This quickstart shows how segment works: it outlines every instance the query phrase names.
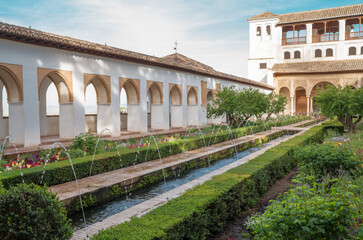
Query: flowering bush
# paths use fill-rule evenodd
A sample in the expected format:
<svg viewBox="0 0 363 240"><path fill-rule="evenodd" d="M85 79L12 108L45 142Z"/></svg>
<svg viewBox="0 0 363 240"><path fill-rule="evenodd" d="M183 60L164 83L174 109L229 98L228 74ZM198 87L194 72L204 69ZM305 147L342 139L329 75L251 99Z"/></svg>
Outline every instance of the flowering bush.
<svg viewBox="0 0 363 240"><path fill-rule="evenodd" d="M3 166L5 169L5 171L10 171L18 169L30 168L44 165L46 161L47 157L46 155L41 155L38 153L35 154L30 156L31 155L24 155L20 157L16 160L9 160L9 162L4 164ZM57 161L61 161L66 159L66 157L61 157L61 155L57 152L52 154L49 158L48 163Z"/></svg>

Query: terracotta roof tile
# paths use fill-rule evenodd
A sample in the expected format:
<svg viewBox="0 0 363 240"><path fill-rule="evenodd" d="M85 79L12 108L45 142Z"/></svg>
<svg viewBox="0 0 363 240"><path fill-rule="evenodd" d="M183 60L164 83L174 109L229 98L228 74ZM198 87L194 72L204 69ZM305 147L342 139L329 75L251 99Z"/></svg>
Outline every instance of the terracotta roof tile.
<svg viewBox="0 0 363 240"><path fill-rule="evenodd" d="M320 20L332 19L363 15L363 4L358 4L356 5L352 5L340 7L331 8L316 10L300 12L284 14L279 15L279 20L278 25L281 25L293 23L306 22Z"/></svg>
<svg viewBox="0 0 363 240"><path fill-rule="evenodd" d="M296 23L308 22L322 20L335 19L347 17L359 16L363 16L363 4L356 4L358 5L353 5L331 8L323 9L307 11L301 12L289 13L277 15L267 11L263 13L257 15L248 19L249 20L269 19L268 18L278 17L279 21L277 25L282 25Z"/></svg>
<svg viewBox="0 0 363 240"><path fill-rule="evenodd" d="M275 18L279 16L275 14L268 11L267 11L265 12L264 12L255 16L248 18L248 21L258 20L262 19L266 19Z"/></svg>
<svg viewBox="0 0 363 240"><path fill-rule="evenodd" d="M343 60L321 61L300 62L292 63L277 63L272 67L272 71L276 74L283 73L317 73L338 72L359 71L363 71L363 59L352 59L350 60Z"/></svg>
<svg viewBox="0 0 363 240"><path fill-rule="evenodd" d="M188 72L205 76L218 78L224 80L242 83L266 89L273 90L272 86L254 81L244 78L215 71L213 68L179 54L175 55L175 54L160 58L148 55L108 46L77 39L65 36L58 35L37 30L13 25L0 22L0 38L15 41L60 49L70 51L83 53L117 59L132 62L175 70Z"/></svg>

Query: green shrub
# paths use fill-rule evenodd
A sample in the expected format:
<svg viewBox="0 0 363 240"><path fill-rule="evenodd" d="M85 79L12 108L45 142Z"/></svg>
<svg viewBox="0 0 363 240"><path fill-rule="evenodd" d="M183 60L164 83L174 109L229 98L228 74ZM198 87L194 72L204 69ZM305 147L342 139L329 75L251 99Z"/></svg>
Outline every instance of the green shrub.
<svg viewBox="0 0 363 240"><path fill-rule="evenodd" d="M61 204L56 195L52 193L45 187L38 186L33 184L29 185L25 184L19 184L19 185L11 188L0 195L0 239L6 240L21 239L68 239L72 237L73 232L65 211L61 206Z"/></svg>
<svg viewBox="0 0 363 240"><path fill-rule="evenodd" d="M320 145L314 145L308 146L296 152L295 156L300 165L298 170L304 175L311 175L314 180L318 181L325 177L328 173L332 177L336 177L340 175L340 171L344 171L351 175L357 175L359 176L362 172L358 158L351 149L346 143L326 142Z"/></svg>
<svg viewBox="0 0 363 240"><path fill-rule="evenodd" d="M255 234L254 239L283 239L290 240L300 239L304 240L317 239L327 239L331 240L346 239L352 239L351 227L355 224L354 220L359 218L359 213L356 208L360 198L355 197L353 193L344 190L340 188L327 188L324 184L319 186L309 187L305 185L289 190L288 194L284 195L281 200L273 200L262 215L256 215L250 218L248 222L248 228Z"/></svg>

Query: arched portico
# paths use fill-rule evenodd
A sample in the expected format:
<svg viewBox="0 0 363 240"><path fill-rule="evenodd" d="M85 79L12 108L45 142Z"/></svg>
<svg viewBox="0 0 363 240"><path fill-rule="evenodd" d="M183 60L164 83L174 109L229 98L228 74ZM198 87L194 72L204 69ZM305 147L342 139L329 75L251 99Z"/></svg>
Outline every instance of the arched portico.
<svg viewBox="0 0 363 240"><path fill-rule="evenodd" d="M140 80L137 79L121 78L119 80L119 89L120 93L125 91L126 95L126 113L123 113L120 115L121 119L121 130L134 131L140 131L141 127L141 123L140 116L141 112L140 105Z"/></svg>
<svg viewBox="0 0 363 240"><path fill-rule="evenodd" d="M310 95L311 98L310 103L310 110L311 112L315 111L314 112L318 111L318 109L313 98L317 96L320 91L322 91L326 90L328 86L331 86L338 87L333 84L334 83L326 82L320 82L316 84L311 88Z"/></svg>
<svg viewBox="0 0 363 240"><path fill-rule="evenodd" d="M359 86L360 82L360 78L354 73L342 73L340 74L336 74L329 76L318 74L312 74L306 75L302 74L298 75L293 74L291 75L275 75L274 86L275 84L275 91L285 96L289 100L286 107L285 113L288 113L291 108L290 114L309 114L313 111L319 111L314 104L313 98L317 95L319 89L325 90L327 86L331 85L335 87L341 86L344 87L350 85Z"/></svg>
<svg viewBox="0 0 363 240"><path fill-rule="evenodd" d="M170 100L169 104L170 110L169 108L170 120L170 126L173 127L182 127L183 125L183 115L182 102L182 98L181 85L173 84L169 84L169 102Z"/></svg>
<svg viewBox="0 0 363 240"><path fill-rule="evenodd" d="M84 74L84 87L86 91L88 85L92 84L95 90L97 99L97 113L96 128L96 132L99 134L103 132L105 134L109 134L109 132L103 130L108 129L112 129L112 120L111 115L112 117L110 86L110 78L109 76L90 74Z"/></svg>
<svg viewBox="0 0 363 240"><path fill-rule="evenodd" d="M187 98L188 110L188 125L198 125L199 121L198 122L199 117L198 112L198 95L197 88L188 86Z"/></svg>
<svg viewBox="0 0 363 240"><path fill-rule="evenodd" d="M160 82L155 82L149 81L147 82L148 88L148 111L150 118L150 122L148 118L148 127L150 127L153 129L162 129L162 128L164 124L163 118L164 114L163 101L163 84Z"/></svg>
<svg viewBox="0 0 363 240"><path fill-rule="evenodd" d="M40 135L43 136L57 135L61 138L73 138L73 104L72 73L69 71L65 71L50 69L38 68L38 86L39 106L40 128ZM59 106L59 116L47 116L47 91L49 87L53 83L57 91L58 100Z"/></svg>
<svg viewBox="0 0 363 240"><path fill-rule="evenodd" d="M23 105L23 101L22 72L22 67L18 65L4 64L0 64L0 110L0 139L2 139L9 135L11 135L15 143L24 143L24 122ZM3 99L8 102L4 104L8 106L9 115L8 119L3 117L3 107L2 109L3 91L6 95L6 99Z"/></svg>
<svg viewBox="0 0 363 240"><path fill-rule="evenodd" d="M281 87L278 93L281 95L285 96L287 100L286 106L285 107L284 114L289 114L287 115L291 114L291 105L292 107L291 96L290 89L287 87Z"/></svg>

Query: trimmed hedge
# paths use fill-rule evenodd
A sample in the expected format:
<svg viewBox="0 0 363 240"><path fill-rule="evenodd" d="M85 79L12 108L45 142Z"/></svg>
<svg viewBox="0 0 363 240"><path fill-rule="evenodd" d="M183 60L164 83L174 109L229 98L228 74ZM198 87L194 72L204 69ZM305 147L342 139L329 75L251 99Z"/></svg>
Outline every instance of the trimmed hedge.
<svg viewBox="0 0 363 240"><path fill-rule="evenodd" d="M275 181L288 173L296 164L293 155L294 151L302 146L323 140L325 126L316 126L301 135L280 144L245 164L230 170L188 191L181 196L174 199L139 218L135 217L129 221L102 231L90 238L95 240L108 239L204 239L215 235L223 229L228 221L257 203L259 197L264 194L267 190Z"/></svg>
<svg viewBox="0 0 363 240"><path fill-rule="evenodd" d="M94 162L92 168L92 175L100 174L147 161L154 160L159 158L158 149L153 143L149 148L145 147L139 149L128 149L124 150L120 153L122 162L117 152L102 153L95 155ZM48 186L51 186L71 181L74 181L74 175L69 161L66 160L47 164L44 177L42 183ZM42 167L33 167L35 168L24 169L15 171L5 172L0 174L0 180L6 189L20 183L24 180L25 183L34 183L39 184L44 168ZM184 151L191 150L204 147L204 141L199 137L190 137L186 143L184 139L177 140L172 142L160 143L158 145L161 157L165 157L180 153ZM72 159L77 178L81 178L88 177L92 159L92 155L84 157ZM235 138L241 137L250 134L252 128L252 132L259 132L270 128L274 125L270 122L263 125L257 125L249 127L244 127L231 130ZM206 144L211 138L211 143L219 143L229 140L230 132L218 133L217 138L214 134L204 136ZM276 124L279 126L285 124L290 124L298 122L309 118L305 117L298 117ZM147 159L145 159L147 153Z"/></svg>

